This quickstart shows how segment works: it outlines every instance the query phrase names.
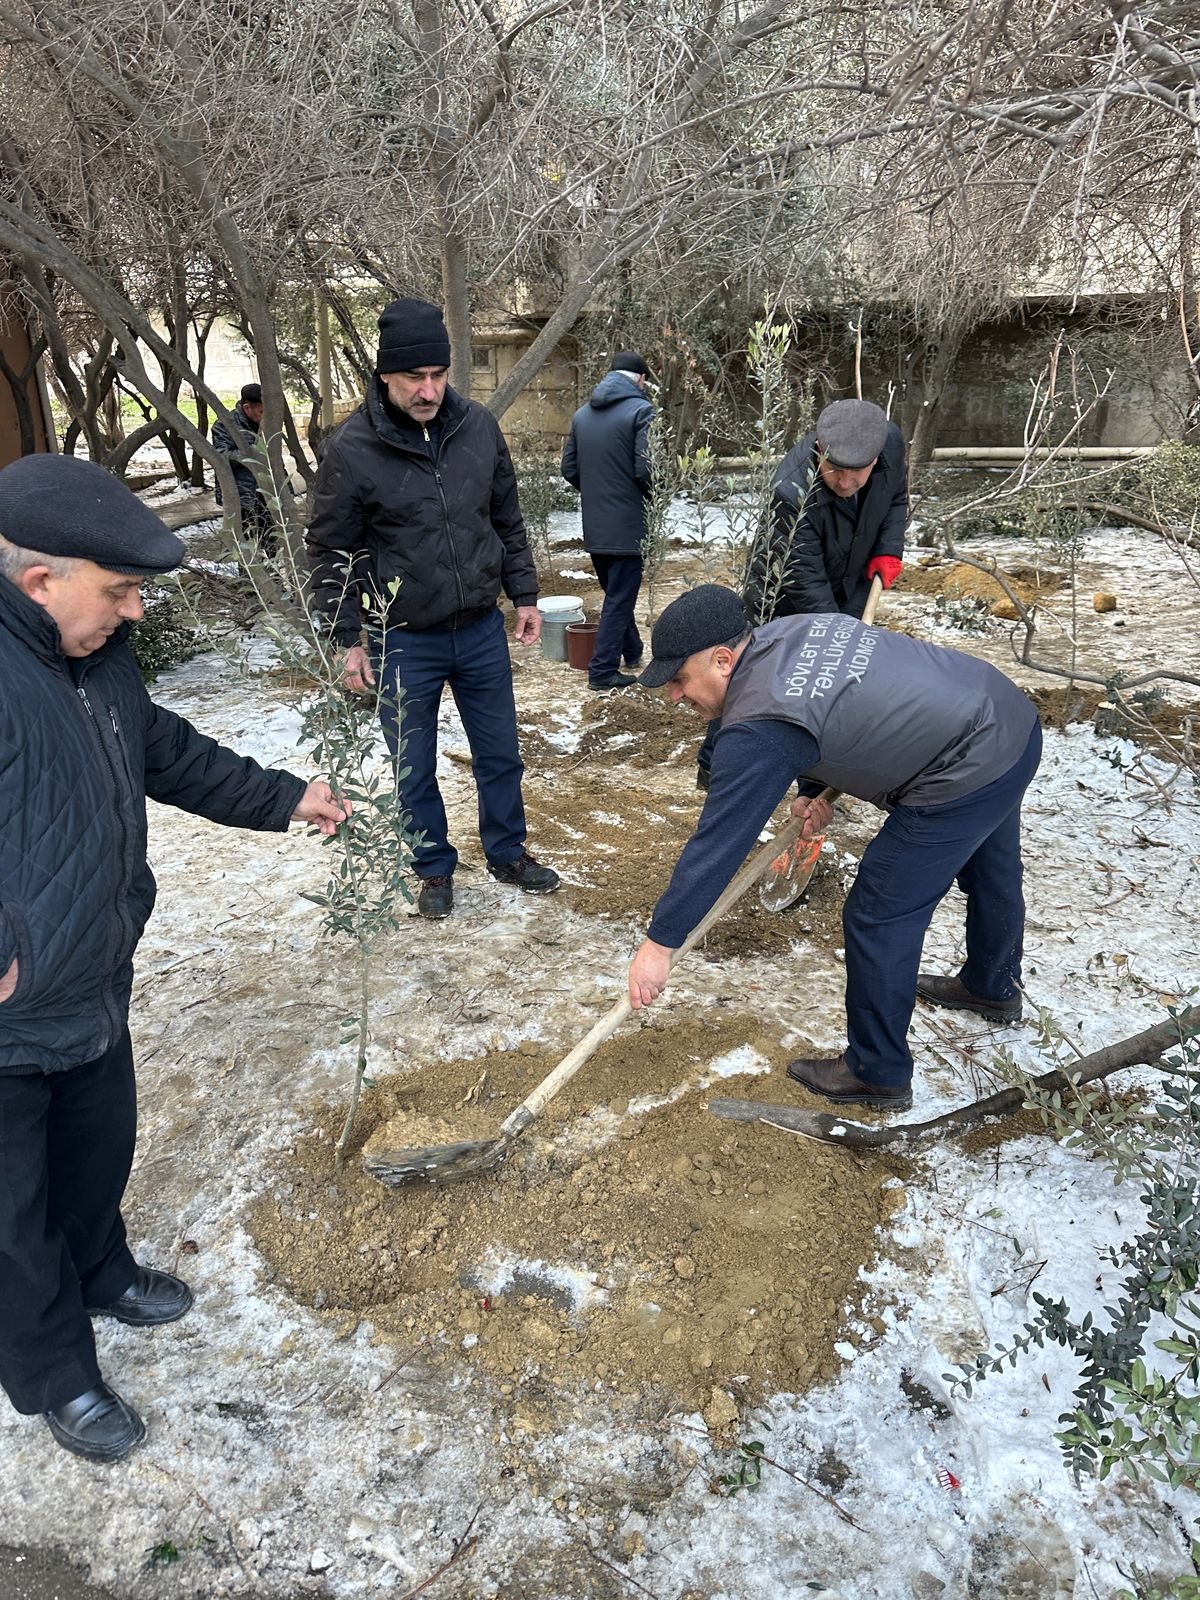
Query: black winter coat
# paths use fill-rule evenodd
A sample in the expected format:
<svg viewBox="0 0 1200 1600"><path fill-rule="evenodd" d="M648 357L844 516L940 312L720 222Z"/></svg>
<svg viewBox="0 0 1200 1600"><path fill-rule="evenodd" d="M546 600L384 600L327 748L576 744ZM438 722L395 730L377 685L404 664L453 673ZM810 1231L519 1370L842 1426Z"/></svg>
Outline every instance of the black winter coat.
<svg viewBox="0 0 1200 1600"><path fill-rule="evenodd" d="M263 768L199 733L187 721L151 702L121 628L97 652L76 661L64 657L53 618L5 578L0 580L0 975L17 959L19 976L14 994L0 1005L0 1072L67 1069L96 1059L117 1041L126 1023L135 947L154 904L155 883L146 858L146 796L226 824L262 830L284 830L306 786L303 778Z"/></svg>
<svg viewBox="0 0 1200 1600"><path fill-rule="evenodd" d="M587 404L576 411L563 452L561 470L566 481L580 491L584 547L589 552L619 555L639 554L646 533L645 502L651 491L651 472L647 436L654 409L634 380L619 372L609 372L595 388Z"/></svg>
<svg viewBox="0 0 1200 1600"><path fill-rule="evenodd" d="M886 442L871 476L859 494L856 521L842 514L819 473L815 433L807 434L785 457L774 477L769 538L759 539L749 566L745 595L748 614L753 622L795 614L838 612L861 616L870 587L864 569L873 557L884 555L902 558L908 511L907 478L904 439L897 425L889 424Z"/></svg>
<svg viewBox="0 0 1200 1600"><path fill-rule="evenodd" d="M484 407L447 389L430 446L420 425L401 425L385 407L377 380L361 405L329 438L319 470L307 543L313 578L313 598L339 644L359 643L365 599L386 598L388 626L421 629L456 625L495 605L502 588L514 605L535 605L539 586L518 499L517 482L509 451L496 421Z"/></svg>
<svg viewBox="0 0 1200 1600"><path fill-rule="evenodd" d="M259 426L250 420L239 403L234 409L234 415L247 437L235 437L234 431L221 421L217 421L212 427L212 441L215 448L228 458L238 490L239 500L244 513L254 516L261 500L256 479L251 468L243 463L242 456L250 453L259 432ZM220 480L215 487L217 504L221 504Z"/></svg>

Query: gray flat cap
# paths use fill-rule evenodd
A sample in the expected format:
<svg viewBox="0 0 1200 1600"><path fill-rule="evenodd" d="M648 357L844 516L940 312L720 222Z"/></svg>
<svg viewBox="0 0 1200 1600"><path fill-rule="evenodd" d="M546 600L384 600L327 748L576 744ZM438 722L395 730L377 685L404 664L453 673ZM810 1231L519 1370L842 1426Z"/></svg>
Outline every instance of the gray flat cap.
<svg viewBox="0 0 1200 1600"><path fill-rule="evenodd" d="M651 661L640 675L639 682L648 687L661 687L671 679L689 656L699 651L739 638L747 630L748 622L742 601L734 591L719 585L705 584L688 591L666 607L653 629L651 637Z"/></svg>
<svg viewBox="0 0 1200 1600"><path fill-rule="evenodd" d="M166 572L181 564L186 547L127 487L97 464L70 456L32 453L0 469L0 535L11 543L52 557L86 559L113 573L141 577Z"/></svg>
<svg viewBox="0 0 1200 1600"><path fill-rule="evenodd" d="M816 432L819 443L833 466L850 469L861 469L873 461L881 452L886 441L889 423L884 412L877 404L855 399L844 399L832 403L823 410L817 421Z"/></svg>

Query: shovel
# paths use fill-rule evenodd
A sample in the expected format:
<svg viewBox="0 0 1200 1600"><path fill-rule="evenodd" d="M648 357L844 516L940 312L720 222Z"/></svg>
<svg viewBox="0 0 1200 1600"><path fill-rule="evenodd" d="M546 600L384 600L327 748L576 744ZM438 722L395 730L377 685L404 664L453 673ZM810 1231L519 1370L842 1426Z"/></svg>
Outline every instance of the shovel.
<svg viewBox="0 0 1200 1600"><path fill-rule="evenodd" d="M493 1139L464 1141L445 1145L381 1151L364 1158L364 1169L390 1188L421 1183L450 1184L488 1172L504 1159L515 1140L534 1122L546 1106L633 1010L626 993L533 1091L507 1116ZM803 821L792 818L779 835L767 843L746 862L670 960L672 967L704 937L715 922L755 883L777 854L781 845L799 837Z"/></svg>
<svg viewBox="0 0 1200 1600"><path fill-rule="evenodd" d="M825 841L825 833L806 840L785 830L776 841L778 848L759 887L759 901L765 909L772 912L783 911L796 903L808 887ZM876 575L872 580L862 617L863 622L871 623L883 588L882 580ZM841 792L826 787L816 798L831 804L839 798Z"/></svg>

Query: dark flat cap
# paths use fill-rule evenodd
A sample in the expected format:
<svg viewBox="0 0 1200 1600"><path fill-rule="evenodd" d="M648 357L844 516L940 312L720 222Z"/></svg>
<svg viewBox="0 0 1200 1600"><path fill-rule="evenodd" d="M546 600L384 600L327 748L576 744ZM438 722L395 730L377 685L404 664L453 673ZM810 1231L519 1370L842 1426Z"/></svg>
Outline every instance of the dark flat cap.
<svg viewBox="0 0 1200 1600"><path fill-rule="evenodd" d="M888 420L883 410L873 403L855 399L845 399L831 403L820 413L815 431L820 445L834 467L859 469L868 465L881 453L887 438Z"/></svg>
<svg viewBox="0 0 1200 1600"><path fill-rule="evenodd" d="M185 545L126 487L97 464L70 456L32 453L0 469L0 533L8 542L49 556L89 560L113 573L141 577L169 571L183 562Z"/></svg>
<svg viewBox="0 0 1200 1600"><path fill-rule="evenodd" d="M721 585L705 584L688 591L666 607L654 627L651 636L651 661L640 675L639 682L648 687L660 687L671 679L689 656L702 650L740 638L749 626L741 598L733 591Z"/></svg>
<svg viewBox="0 0 1200 1600"><path fill-rule="evenodd" d="M240 389L240 401L243 405L247 403L262 404L262 392L261 385L257 382L249 382Z"/></svg>
<svg viewBox="0 0 1200 1600"><path fill-rule="evenodd" d="M649 377L650 371L643 357L637 352L633 350L623 350L616 353L612 358L609 365L609 372L618 371L643 375Z"/></svg>

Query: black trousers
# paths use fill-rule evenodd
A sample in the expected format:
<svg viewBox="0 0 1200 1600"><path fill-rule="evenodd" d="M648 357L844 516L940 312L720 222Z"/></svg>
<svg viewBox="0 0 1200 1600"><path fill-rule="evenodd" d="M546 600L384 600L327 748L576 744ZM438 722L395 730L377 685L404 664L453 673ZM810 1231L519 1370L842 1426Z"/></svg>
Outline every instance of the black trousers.
<svg viewBox="0 0 1200 1600"><path fill-rule="evenodd" d="M643 574L643 560L639 554L621 555L591 552L590 559L605 596L589 670L591 681L603 682L619 672L622 655L629 664L638 661L643 653L643 645L635 620L634 613Z"/></svg>
<svg viewBox="0 0 1200 1600"><path fill-rule="evenodd" d="M33 1415L72 1400L100 1381L92 1329L84 1307L104 1305L124 1292L136 1277L136 1263L128 1248L120 1207L132 1164L136 1132L136 1092L131 1044L127 1030L113 1047L98 1059L71 1069L47 1073L39 1068L0 1075L0 1383L17 1411Z"/></svg>

